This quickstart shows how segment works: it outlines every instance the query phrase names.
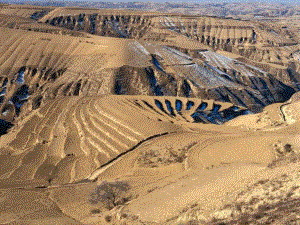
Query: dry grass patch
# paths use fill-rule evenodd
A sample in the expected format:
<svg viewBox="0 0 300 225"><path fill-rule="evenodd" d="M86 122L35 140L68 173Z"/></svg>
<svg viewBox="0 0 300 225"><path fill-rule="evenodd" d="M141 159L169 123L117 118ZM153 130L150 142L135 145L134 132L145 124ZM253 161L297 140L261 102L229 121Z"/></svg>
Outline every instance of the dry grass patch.
<svg viewBox="0 0 300 225"><path fill-rule="evenodd" d="M221 224L219 223L228 224L300 224L300 178L299 171L296 171L291 174L282 174L281 176L271 180L263 180L259 181L245 191L240 193L234 203L225 206L220 210L216 211L212 216L212 224Z"/></svg>
<svg viewBox="0 0 300 225"><path fill-rule="evenodd" d="M177 149L171 147L167 147L161 148L160 147L154 148L154 147L148 150L142 152L139 157L137 162L138 166L143 167L149 167L151 168L165 166L177 163L183 163L186 158L187 158L187 154L190 148L197 144L194 142L190 144L181 148Z"/></svg>

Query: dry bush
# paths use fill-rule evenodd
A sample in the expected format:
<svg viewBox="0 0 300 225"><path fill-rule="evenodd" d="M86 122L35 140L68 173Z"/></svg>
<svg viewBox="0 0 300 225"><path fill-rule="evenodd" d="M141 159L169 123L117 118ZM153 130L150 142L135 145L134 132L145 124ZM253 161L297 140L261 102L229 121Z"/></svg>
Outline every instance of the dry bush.
<svg viewBox="0 0 300 225"><path fill-rule="evenodd" d="M118 181L106 182L108 181L104 181L99 185L98 185L94 192L91 193L90 197L90 201L92 204L96 204L100 203L104 204L104 207L110 210L111 209L117 206L125 203L130 200L130 196L128 194L128 189L129 191L130 187L126 182Z"/></svg>
<svg viewBox="0 0 300 225"><path fill-rule="evenodd" d="M105 221L107 222L111 222L112 218L112 216L111 215L107 215L106 217L105 215Z"/></svg>

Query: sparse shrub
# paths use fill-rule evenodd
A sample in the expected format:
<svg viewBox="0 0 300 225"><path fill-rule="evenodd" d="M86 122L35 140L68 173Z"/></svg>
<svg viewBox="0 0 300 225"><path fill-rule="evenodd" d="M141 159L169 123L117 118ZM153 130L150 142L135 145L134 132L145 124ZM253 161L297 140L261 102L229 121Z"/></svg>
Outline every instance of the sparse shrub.
<svg viewBox="0 0 300 225"><path fill-rule="evenodd" d="M105 208L109 209L109 210L119 205L126 203L130 198L127 192L130 188L130 186L125 182L119 181L115 181L111 182L103 181L95 190L90 196L90 201L92 204L96 204L100 202L104 204Z"/></svg>
<svg viewBox="0 0 300 225"><path fill-rule="evenodd" d="M112 218L112 216L110 215L106 215L105 218L106 223L107 222L111 222Z"/></svg>
<svg viewBox="0 0 300 225"><path fill-rule="evenodd" d="M92 209L91 212L93 214L97 214L101 213L100 209Z"/></svg>

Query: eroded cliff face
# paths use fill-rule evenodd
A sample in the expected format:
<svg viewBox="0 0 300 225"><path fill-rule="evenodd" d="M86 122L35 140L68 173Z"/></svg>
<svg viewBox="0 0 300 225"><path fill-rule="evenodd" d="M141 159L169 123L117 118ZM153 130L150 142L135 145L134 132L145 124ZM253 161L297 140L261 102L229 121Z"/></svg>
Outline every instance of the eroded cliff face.
<svg viewBox="0 0 300 225"><path fill-rule="evenodd" d="M183 16L169 14L163 15L148 13L137 14L136 12L104 11L104 12L91 11L83 13L78 10L73 10L71 16L62 10L56 10L43 17L40 21L56 26L66 28L77 31L82 31L93 34L103 36L126 38L135 38L162 43L170 47L172 41L177 38L177 46L186 37L190 40L194 40L200 44L214 50L224 50L242 56L253 63L258 62L279 79L286 84L290 84L294 82L293 78L295 73L299 78L299 61L295 59L295 54L299 49L297 36L291 30L283 29L278 25L268 23L209 17ZM186 47L181 50L190 51L191 47ZM297 63L296 67L293 63Z"/></svg>
<svg viewBox="0 0 300 225"><path fill-rule="evenodd" d="M116 10L82 10L74 8L63 8L54 10L40 19L39 21L48 24L55 26L62 27L72 30L85 32L97 35L104 36L124 38L139 38L143 36L151 27L151 19L160 14L149 12L139 12L127 10L128 11Z"/></svg>
<svg viewBox="0 0 300 225"><path fill-rule="evenodd" d="M98 39L69 37L60 35L46 34L19 30L17 38L14 32L7 28L2 28L6 33L2 40L1 50L2 54L0 70L1 74L1 119L11 122L17 117L43 105L44 100L58 98L62 96L92 96L108 94L132 95L171 96L198 97L205 99L214 99L220 101L233 103L248 108L254 112L269 104L286 100L293 94L295 90L261 69L211 51L205 51L199 52L197 57L192 57L173 48L151 43L140 42L130 39L126 40L104 37ZM120 46L111 50L110 45Z"/></svg>
<svg viewBox="0 0 300 225"><path fill-rule="evenodd" d="M175 45L169 41L174 41L174 36L178 35L185 36L215 50L221 50L233 53L241 58L249 64L258 66L262 68L266 71L272 74L283 82L289 85L294 85L299 83L299 60L296 59L299 48L298 40L293 32L269 23L236 20L205 17L195 18L185 18L162 17L155 18L156 22L154 25L157 30L155 30L156 35L161 30L167 30L172 32L165 32L163 36L162 41L167 45ZM197 56L197 49L190 47L178 46L181 51ZM151 40L154 35L149 35L144 38Z"/></svg>
<svg viewBox="0 0 300 225"><path fill-rule="evenodd" d="M290 49L284 47L297 45L297 41L292 32L282 29L278 26L260 22L245 21L208 17L185 16L173 15L162 15L150 13L144 13L140 14L127 12L113 11L98 12L96 11L83 13L78 10L73 10L71 15L66 15L65 11L56 10L50 13L41 19L40 21L56 26L63 27L73 30L79 30L102 36L109 36L127 38L141 38L156 29L163 30L170 30L177 34L183 35L196 40L215 49L219 49L240 54L249 58L257 60L265 60L275 63L280 63L290 56L282 54L288 52Z"/></svg>

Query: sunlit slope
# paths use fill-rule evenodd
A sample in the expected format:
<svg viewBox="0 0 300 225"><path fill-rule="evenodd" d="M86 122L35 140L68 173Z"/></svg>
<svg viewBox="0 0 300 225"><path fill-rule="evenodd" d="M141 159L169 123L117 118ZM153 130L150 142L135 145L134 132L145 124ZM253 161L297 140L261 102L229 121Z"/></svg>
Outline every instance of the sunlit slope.
<svg viewBox="0 0 300 225"><path fill-rule="evenodd" d="M1 5L0 10L0 14L2 14L10 16L15 16L19 17L28 18L37 19L44 16L51 11L55 9L55 7L45 7L41 6L25 5L15 5L11 4L13 5Z"/></svg>
<svg viewBox="0 0 300 225"><path fill-rule="evenodd" d="M134 40L125 40L99 37L94 39L82 38L76 38L68 36L56 35L1 28L3 34L0 41L0 50L1 54L0 63L0 70L2 87L1 98L1 103L2 118L10 120L20 113L20 107L30 98L33 103L33 108L39 107L43 98L52 98L61 95L94 95L115 92L114 88L117 69L124 66L134 65L135 68L151 66L151 57L139 51L133 47L140 45ZM16 101L21 103L16 107ZM118 46L114 49L110 46Z"/></svg>
<svg viewBox="0 0 300 225"><path fill-rule="evenodd" d="M64 66L80 72L86 71L98 65L93 71L94 71L100 68L111 67L116 67L128 64L128 60L136 61L137 67L141 64L145 67L145 59L133 54L131 58L127 56L132 53L132 50L127 47L134 40L124 40L109 38L101 38L101 37L92 39L84 38L79 38L64 36L39 33L1 28L3 35L1 38L1 52L2 56L1 67L1 74L8 73L10 71L6 71L7 67L13 67L9 69L15 69L23 66L44 67L48 66L54 69L60 69ZM93 66L91 63L85 64L83 62L80 66L72 65L79 62L79 57L84 62L86 57L91 57L87 59L100 58L96 56L103 56L101 61L95 61ZM110 48L110 46L116 46L119 48ZM12 65L12 59L17 59ZM12 54L9 58L7 54ZM7 60L3 61L5 57Z"/></svg>

